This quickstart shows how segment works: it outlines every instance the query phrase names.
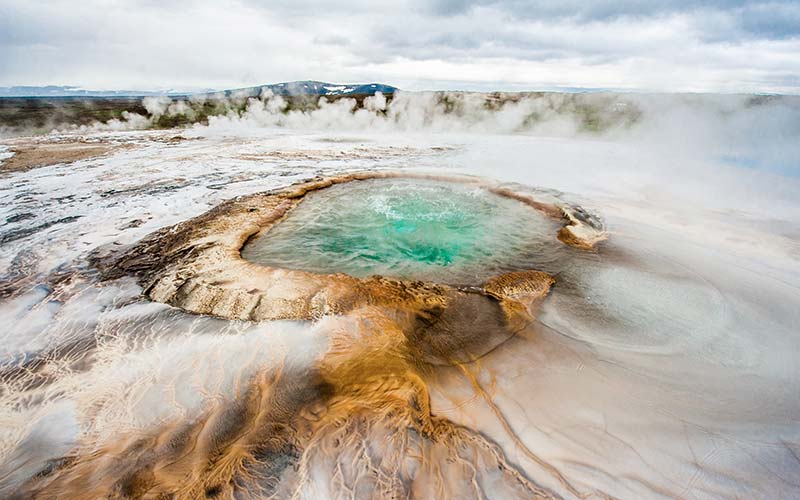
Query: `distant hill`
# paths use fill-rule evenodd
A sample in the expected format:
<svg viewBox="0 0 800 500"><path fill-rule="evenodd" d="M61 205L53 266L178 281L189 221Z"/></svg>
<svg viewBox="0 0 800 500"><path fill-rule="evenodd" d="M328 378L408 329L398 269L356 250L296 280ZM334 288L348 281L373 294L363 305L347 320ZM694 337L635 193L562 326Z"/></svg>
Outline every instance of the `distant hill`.
<svg viewBox="0 0 800 500"><path fill-rule="evenodd" d="M203 94L259 96L264 89L269 89L275 94L285 96L294 96L307 95L322 96L371 95L379 91L385 94L390 94L396 91L395 87L379 83L359 84L334 84L316 81L296 81L221 91L215 91L210 89L199 92L190 92L169 90L165 91L109 90L102 91L90 90L72 86L24 86L0 87L0 97L139 97L165 95L176 97L194 94Z"/></svg>
<svg viewBox="0 0 800 500"><path fill-rule="evenodd" d="M24 86L0 87L0 97L113 97L138 97L163 95L176 96L187 95L190 93L185 92L169 91L110 90L91 90L73 86L54 86Z"/></svg>
<svg viewBox="0 0 800 500"><path fill-rule="evenodd" d="M297 81L228 90L224 91L225 96L236 95L258 96L265 90L271 90L275 95L290 96L308 95L319 96L372 95L376 92L391 94L398 90L396 87L378 83L358 84L337 84L315 81Z"/></svg>

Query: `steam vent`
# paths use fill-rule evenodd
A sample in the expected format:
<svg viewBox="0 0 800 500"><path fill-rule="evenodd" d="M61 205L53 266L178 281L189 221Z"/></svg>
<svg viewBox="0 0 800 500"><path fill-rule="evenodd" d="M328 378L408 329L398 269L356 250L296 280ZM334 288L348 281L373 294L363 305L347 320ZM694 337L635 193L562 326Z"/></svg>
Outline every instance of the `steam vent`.
<svg viewBox="0 0 800 500"><path fill-rule="evenodd" d="M468 381L494 406L480 381L471 376L470 366L532 324L537 308L557 280L534 265L559 259L564 253L589 252L604 236L602 222L581 210L525 191L476 178L369 172L314 180L278 190L235 198L196 218L158 231L120 254L96 258L106 280L134 275L149 299L226 321L298 320L315 322L323 333L304 342L303 357L287 354L274 369L258 374L230 400L209 407L202 418L177 425L165 424L150 436L118 440L117 448L95 451L92 456L64 460L50 478L34 480L23 492L45 498L50 491L69 496L152 498L265 498L314 497L321 482L332 481L331 491L348 491L355 498L481 498L488 491L501 498L555 498L553 487L581 496L569 481L520 443L520 451L542 467L544 477L529 477L485 435L436 414L431 405L430 381L454 373ZM508 425L499 411L498 423Z"/></svg>

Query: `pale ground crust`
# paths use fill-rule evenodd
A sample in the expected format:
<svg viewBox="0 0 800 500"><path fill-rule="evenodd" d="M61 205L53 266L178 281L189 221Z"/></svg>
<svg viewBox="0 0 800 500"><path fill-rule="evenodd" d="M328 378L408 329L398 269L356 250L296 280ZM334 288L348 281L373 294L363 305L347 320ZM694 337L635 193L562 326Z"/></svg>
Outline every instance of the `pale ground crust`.
<svg viewBox="0 0 800 500"><path fill-rule="evenodd" d="M470 366L531 325L537 307L555 282L546 272L527 270L500 275L474 286L455 287L439 284L374 277L359 279L343 274L324 275L262 266L243 260L239 251L248 239L278 221L310 192L340 183L376 178L421 177L493 187L479 178L368 172L314 180L274 191L233 198L198 217L157 231L141 242L117 253L95 254L92 259L104 279L135 275L148 297L196 313L254 321L272 319L316 319L327 314L320 336L303 347L301 356L288 355L276 364L267 364L229 398L212 399L199 416L166 421L149 429L129 433L124 429L102 442L85 441L20 486L11 499L118 498L232 499L346 497L351 498L488 498L530 499L587 498L596 492L583 492L524 444ZM514 446L514 457L508 458L500 445L475 429L460 425L433 411L429 383L442 373L461 373L505 429ZM567 227L590 227L588 214L566 215L566 209L517 194L516 198L557 219ZM517 462L522 459L536 467L524 470Z"/></svg>
<svg viewBox="0 0 800 500"><path fill-rule="evenodd" d="M67 164L83 160L98 158L119 151L134 148L134 144L102 138L87 139L81 136L62 136L42 136L22 137L2 140L1 144L8 147L8 151L14 155L0 161L0 175L26 171L58 164ZM176 143L186 139L179 135L168 137L153 137L154 141L166 143Z"/></svg>
<svg viewBox="0 0 800 500"><path fill-rule="evenodd" d="M20 143L9 148L9 152L15 155L0 162L0 173L17 172L22 172L36 168L94 158L107 154L122 147L118 144L89 143L76 141L68 143L43 144L37 143Z"/></svg>

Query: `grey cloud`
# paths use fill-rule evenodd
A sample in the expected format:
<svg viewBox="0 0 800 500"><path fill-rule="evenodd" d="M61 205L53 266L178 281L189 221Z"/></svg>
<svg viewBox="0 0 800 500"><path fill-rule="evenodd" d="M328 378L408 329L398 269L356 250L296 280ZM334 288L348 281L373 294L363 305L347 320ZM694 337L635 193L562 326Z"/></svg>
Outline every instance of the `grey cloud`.
<svg viewBox="0 0 800 500"><path fill-rule="evenodd" d="M491 7L508 12L515 17L526 18L572 18L584 21L596 20L601 21L622 17L650 16L704 9L734 9L764 3L754 0L624 0L619 1L609 0L596 0L592 1L570 0L482 0L475 1L458 0L437 0L432 3L432 11L448 15L462 14L478 6ZM774 3L792 3L787 0Z"/></svg>
<svg viewBox="0 0 800 500"><path fill-rule="evenodd" d="M430 88L443 82L460 82L459 87L507 88L542 85L587 86L676 87L718 88L800 89L800 3L785 1L738 1L638 0L606 1L484 0L476 2L457 0L398 0L390 6L367 0L351 0L345 9L333 8L324 0L237 0L222 7L214 0L82 0L0 0L0 85L76 84L104 88L146 86L234 87L289 80L367 81L407 82L415 88ZM546 80L538 80L541 69L551 68Z"/></svg>
<svg viewBox="0 0 800 500"><path fill-rule="evenodd" d="M642 11L643 2L614 3L596 2L589 8L569 10L562 4L547 4L551 13L570 11L571 16L562 18L556 17L544 20L532 16L524 17L525 8L546 3L513 1L476 4L450 0L441 3L439 11L449 13L446 19L427 16L416 17L409 30L409 23L398 24L388 20L372 27L369 34L370 50L363 55L376 61L384 61L392 55L421 60L441 58L516 58L531 61L543 61L562 58L580 58L585 64L600 64L637 57L652 58L662 53L676 59L693 57L692 53L717 46L733 46L750 42L791 39L800 31L800 5L784 3L722 2L705 2L685 11L676 10L682 5L689 6L689 2L647 2L658 15L634 17L630 13ZM683 31L666 38L659 38L657 31L672 22ZM637 30L646 31L636 38L629 38L630 33ZM730 6L730 10L713 10L714 6ZM655 34L648 37L647 30L652 30ZM590 12L595 18L588 21Z"/></svg>
<svg viewBox="0 0 800 500"><path fill-rule="evenodd" d="M770 3L749 5L737 12L738 21L743 31L752 35L768 38L780 39L800 36L800 6L797 2L777 3Z"/></svg>
<svg viewBox="0 0 800 500"><path fill-rule="evenodd" d="M347 18L368 15L377 19L383 16L400 19L411 17L416 13L438 17L450 18L468 15L478 9L493 9L501 13L509 20L570 20L577 23L606 22L627 18L655 18L673 15L683 15L695 19L696 23L708 31L705 36L709 39L718 39L726 36L734 39L747 38L781 39L800 36L800 4L795 0L548 0L402 0L394 2L390 8L378 2L363 0L348 1ZM264 11L277 13L285 19L299 18L304 20L324 15L336 18L338 14L330 9L330 2L323 0L241 0L247 5ZM719 18L720 14L730 18L717 34L717 29L702 22L705 17Z"/></svg>
<svg viewBox="0 0 800 500"><path fill-rule="evenodd" d="M587 1L573 0L555 1L533 0L483 0L475 2L463 0L437 0L430 5L430 12L437 15L453 17L467 14L479 7L493 8L504 13L511 19L536 19L540 20L569 19L580 23L601 22L623 18L649 18L671 15L686 15L700 18L717 13L722 13L732 18L734 30L728 32L728 36L747 37L760 37L777 39L800 36L800 4L795 0L762 1L750 0L667 0Z"/></svg>
<svg viewBox="0 0 800 500"><path fill-rule="evenodd" d="M657 50L663 41L638 40L634 44L616 35L614 31L625 31L627 25L601 27L602 36L582 36L584 29L577 23L561 25L554 29L544 30L542 25L528 22L510 23L501 17L486 15L482 13L456 22L440 23L434 19L420 20L413 31L404 30L389 22L374 27L370 34L370 46L379 54L391 54L423 59L454 56L497 57L510 57L531 60L544 60L577 56L598 62L619 57L633 56L651 50Z"/></svg>
<svg viewBox="0 0 800 500"><path fill-rule="evenodd" d="M343 36L335 35L330 35L326 36L318 36L313 39L315 44L325 45L342 46L342 47L350 45L351 42L349 38Z"/></svg>

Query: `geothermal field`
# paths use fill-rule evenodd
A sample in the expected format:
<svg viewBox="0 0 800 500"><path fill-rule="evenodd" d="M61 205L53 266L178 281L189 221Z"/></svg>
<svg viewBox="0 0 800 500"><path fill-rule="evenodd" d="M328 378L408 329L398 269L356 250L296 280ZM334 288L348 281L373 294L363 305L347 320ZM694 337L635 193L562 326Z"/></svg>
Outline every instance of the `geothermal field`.
<svg viewBox="0 0 800 500"><path fill-rule="evenodd" d="M375 92L318 98L264 91L136 99L1 100L0 124L0 499L380 498L771 498L800 498L800 97L692 94L536 93Z"/></svg>

